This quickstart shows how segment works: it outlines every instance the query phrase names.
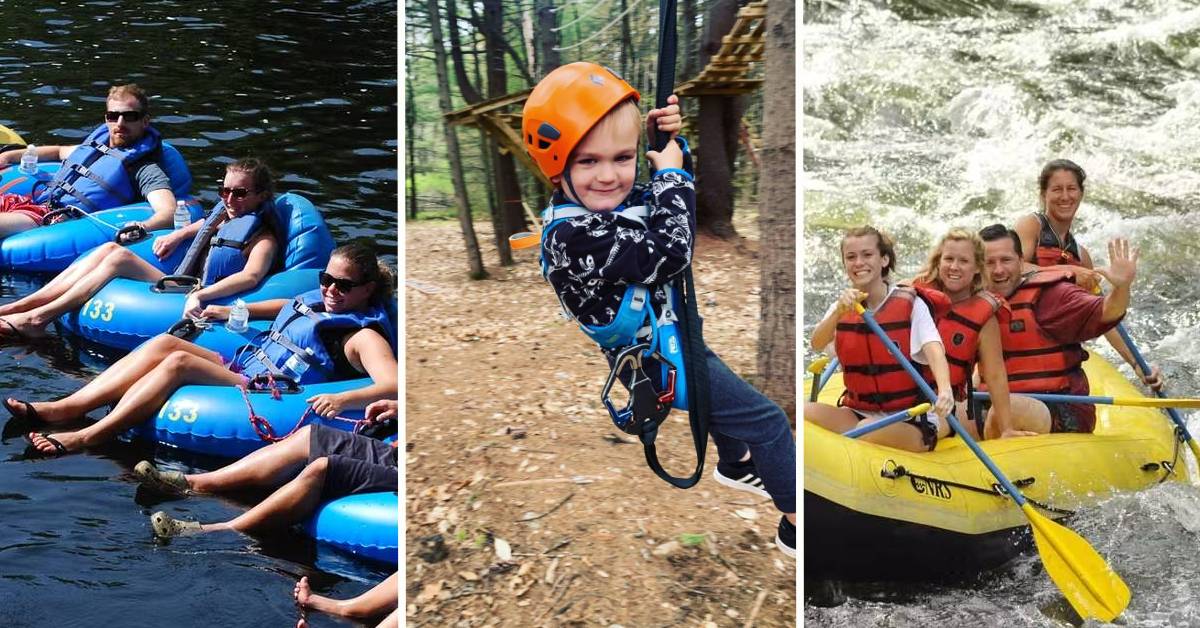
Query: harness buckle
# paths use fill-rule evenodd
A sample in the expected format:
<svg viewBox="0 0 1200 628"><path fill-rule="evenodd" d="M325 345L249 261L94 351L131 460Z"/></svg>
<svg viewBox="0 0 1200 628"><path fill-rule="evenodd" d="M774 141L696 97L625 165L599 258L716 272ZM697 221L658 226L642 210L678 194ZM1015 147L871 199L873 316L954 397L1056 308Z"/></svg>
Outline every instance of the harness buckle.
<svg viewBox="0 0 1200 628"><path fill-rule="evenodd" d="M669 378L669 388L665 394L656 390L652 380L645 372L643 365L643 353L649 349L649 343L639 343L623 349L614 359L612 369L601 394L601 399L615 425L624 432L638 436L656 429L665 420L671 409L670 403L662 400L662 396L667 394L674 398L674 384L673 369ZM613 385L620 380L629 392L629 398L623 407L617 408L612 401L611 394Z"/></svg>

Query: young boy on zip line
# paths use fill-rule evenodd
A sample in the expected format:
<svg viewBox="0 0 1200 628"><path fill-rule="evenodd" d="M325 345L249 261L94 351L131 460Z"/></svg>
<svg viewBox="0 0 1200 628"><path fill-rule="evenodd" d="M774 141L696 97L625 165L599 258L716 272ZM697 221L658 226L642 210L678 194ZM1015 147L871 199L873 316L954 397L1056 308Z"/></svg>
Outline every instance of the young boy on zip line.
<svg viewBox="0 0 1200 628"><path fill-rule="evenodd" d="M695 228L695 191L687 143L677 135L682 125L677 96L671 96L666 107L648 112L646 126L672 136L663 150L646 152L653 170L649 186L636 185L642 124L638 92L605 66L580 61L555 69L534 88L523 109L522 134L528 153L556 187L549 207L543 214L542 255L544 275L557 294L565 313L599 344L611 361L635 344L648 341L652 347L669 331L678 302L669 281L682 275L691 262ZM724 485L771 498L782 513L775 544L786 554L795 556L795 443L784 411L732 372L712 351L705 348L703 358L709 373L709 428L720 458L713 477ZM683 383L683 376L673 379L674 369L649 356L646 372L662 374L655 388L665 402Z"/></svg>

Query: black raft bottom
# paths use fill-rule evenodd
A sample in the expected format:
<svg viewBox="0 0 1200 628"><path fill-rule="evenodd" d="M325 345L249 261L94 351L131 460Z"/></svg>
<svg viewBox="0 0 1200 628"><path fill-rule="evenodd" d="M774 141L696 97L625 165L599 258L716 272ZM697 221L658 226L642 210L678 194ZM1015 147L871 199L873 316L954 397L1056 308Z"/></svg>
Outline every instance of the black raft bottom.
<svg viewBox="0 0 1200 628"><path fill-rule="evenodd" d="M925 525L894 520L855 511L812 493L804 491L804 540L803 561L806 580L835 579L845 581L908 581L962 583L983 572L998 568L1013 558L1034 548L1032 533L1027 525L977 535L960 533Z"/></svg>

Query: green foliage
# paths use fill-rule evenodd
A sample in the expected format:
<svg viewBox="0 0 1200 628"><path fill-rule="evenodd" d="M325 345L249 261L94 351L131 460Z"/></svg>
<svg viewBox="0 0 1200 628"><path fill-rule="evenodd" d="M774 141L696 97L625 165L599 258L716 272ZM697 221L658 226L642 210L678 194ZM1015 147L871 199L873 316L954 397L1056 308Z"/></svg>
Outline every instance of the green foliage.
<svg viewBox="0 0 1200 628"><path fill-rule="evenodd" d="M681 544L685 546L697 546L703 544L707 537L702 533L681 533L678 538Z"/></svg>

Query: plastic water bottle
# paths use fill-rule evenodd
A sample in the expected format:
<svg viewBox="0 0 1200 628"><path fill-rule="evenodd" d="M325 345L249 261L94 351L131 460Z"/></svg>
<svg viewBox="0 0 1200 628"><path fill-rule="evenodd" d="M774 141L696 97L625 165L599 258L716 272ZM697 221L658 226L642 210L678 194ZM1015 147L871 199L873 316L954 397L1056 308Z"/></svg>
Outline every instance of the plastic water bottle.
<svg viewBox="0 0 1200 628"><path fill-rule="evenodd" d="M295 382L299 382L304 373L309 369L309 361L314 355L312 348L305 348L305 355L293 353L284 364L282 368L284 374L291 376Z"/></svg>
<svg viewBox="0 0 1200 628"><path fill-rule="evenodd" d="M225 327L230 331L237 333L245 331L248 327L249 312L245 302L241 299L237 299L231 309L228 320Z"/></svg>
<svg viewBox="0 0 1200 628"><path fill-rule="evenodd" d="M31 175L38 173L38 158L35 145L28 145L25 150L20 159L20 163L18 169L22 174Z"/></svg>
<svg viewBox="0 0 1200 628"><path fill-rule="evenodd" d="M176 208L173 215L174 227L175 231L181 229L189 225L191 221L191 217L185 200L178 200Z"/></svg>

